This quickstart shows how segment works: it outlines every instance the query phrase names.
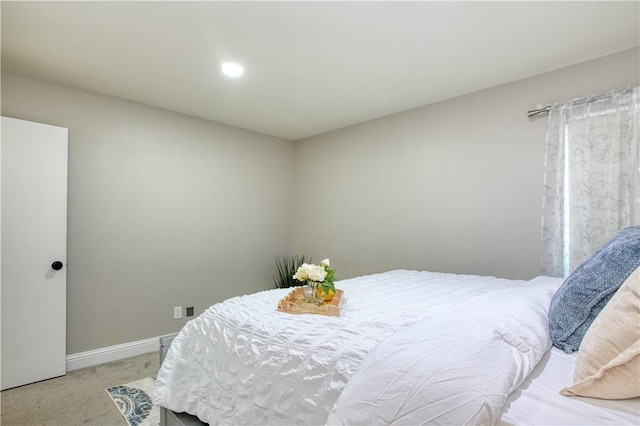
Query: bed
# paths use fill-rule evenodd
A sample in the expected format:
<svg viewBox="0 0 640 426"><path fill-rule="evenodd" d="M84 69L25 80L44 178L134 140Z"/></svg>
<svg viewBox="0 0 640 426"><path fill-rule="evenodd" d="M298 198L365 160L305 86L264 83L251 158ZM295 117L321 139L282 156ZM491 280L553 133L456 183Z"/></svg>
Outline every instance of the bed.
<svg viewBox="0 0 640 426"><path fill-rule="evenodd" d="M209 308L199 317L187 323L171 344L157 377L153 403L177 413L188 413L209 424L303 424L307 425L372 424L640 424L640 398L609 400L561 395L559 391L570 386L577 357L552 346L549 330L549 305L564 280L542 276L531 280L511 280L491 277L404 270L397 270L339 281L335 285L345 291L341 317L331 317L311 314L293 315L276 311L277 304L290 289L275 289L230 299Z"/></svg>

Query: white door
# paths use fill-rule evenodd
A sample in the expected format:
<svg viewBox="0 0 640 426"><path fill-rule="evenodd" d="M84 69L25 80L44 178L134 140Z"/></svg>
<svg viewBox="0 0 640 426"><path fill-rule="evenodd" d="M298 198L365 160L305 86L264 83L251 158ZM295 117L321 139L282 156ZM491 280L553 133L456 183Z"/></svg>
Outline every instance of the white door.
<svg viewBox="0 0 640 426"><path fill-rule="evenodd" d="M2 117L0 148L1 164L1 253L1 334L0 389L5 389L66 374L66 249L67 197L67 129L43 124Z"/></svg>

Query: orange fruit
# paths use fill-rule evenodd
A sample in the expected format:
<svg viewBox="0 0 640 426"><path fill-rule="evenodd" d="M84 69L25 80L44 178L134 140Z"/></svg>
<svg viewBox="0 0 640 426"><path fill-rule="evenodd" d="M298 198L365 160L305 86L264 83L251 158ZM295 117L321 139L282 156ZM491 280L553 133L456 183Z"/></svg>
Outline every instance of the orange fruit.
<svg viewBox="0 0 640 426"><path fill-rule="evenodd" d="M332 300L335 294L335 292L333 290L329 289L328 294L325 293L322 287L323 286L318 286L317 295L319 297L324 297L324 301L327 302Z"/></svg>

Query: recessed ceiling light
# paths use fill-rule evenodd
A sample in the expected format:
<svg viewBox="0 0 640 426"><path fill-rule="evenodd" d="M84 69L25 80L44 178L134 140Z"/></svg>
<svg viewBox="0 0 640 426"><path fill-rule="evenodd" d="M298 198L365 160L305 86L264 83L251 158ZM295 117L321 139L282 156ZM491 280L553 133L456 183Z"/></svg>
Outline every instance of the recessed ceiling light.
<svg viewBox="0 0 640 426"><path fill-rule="evenodd" d="M236 63L226 62L227 63L222 63L222 72L226 75L232 77L237 77L241 76L244 72L244 70L242 66Z"/></svg>

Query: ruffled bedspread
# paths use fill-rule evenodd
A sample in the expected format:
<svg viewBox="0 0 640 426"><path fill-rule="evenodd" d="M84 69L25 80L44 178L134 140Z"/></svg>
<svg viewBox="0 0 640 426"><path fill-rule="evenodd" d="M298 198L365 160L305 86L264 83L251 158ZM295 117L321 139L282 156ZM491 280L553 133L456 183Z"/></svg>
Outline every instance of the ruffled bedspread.
<svg viewBox="0 0 640 426"><path fill-rule="evenodd" d="M272 290L230 299L211 307L197 318L187 323L173 342L158 375L153 399L154 403L177 412L187 412L210 424L305 424L309 425L324 424L338 397L371 350L381 341L407 326L450 311L464 321L469 305L461 311L456 307L477 296L528 285L527 281L508 280L489 277L399 270L339 281L337 287L345 290L343 312L339 318L311 314L295 315L277 312L277 302L287 294L289 289Z"/></svg>

